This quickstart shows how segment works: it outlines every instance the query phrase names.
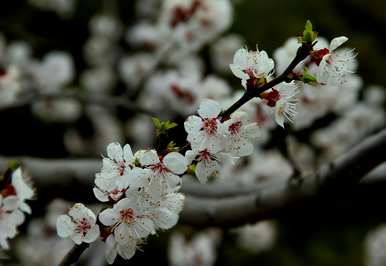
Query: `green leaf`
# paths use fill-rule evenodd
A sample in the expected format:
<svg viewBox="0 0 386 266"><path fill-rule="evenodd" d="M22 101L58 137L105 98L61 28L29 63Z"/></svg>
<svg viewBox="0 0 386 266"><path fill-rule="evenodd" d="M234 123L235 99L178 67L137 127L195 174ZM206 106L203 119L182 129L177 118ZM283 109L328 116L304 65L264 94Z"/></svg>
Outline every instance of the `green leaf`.
<svg viewBox="0 0 386 266"><path fill-rule="evenodd" d="M169 144L168 142L167 149L169 152L178 152L180 148L175 145L177 144L173 141L172 140Z"/></svg>
<svg viewBox="0 0 386 266"><path fill-rule="evenodd" d="M318 35L316 31L313 30L313 26L310 20L307 20L303 33L303 35L301 39L302 43L312 43L316 40L317 36Z"/></svg>
<svg viewBox="0 0 386 266"><path fill-rule="evenodd" d="M308 84L309 83L317 83L317 81L316 77L311 74L308 70L309 69L304 69L304 73L302 79L301 79L304 83Z"/></svg>
<svg viewBox="0 0 386 266"><path fill-rule="evenodd" d="M166 121L162 121L158 118L154 117L152 118L153 122L154 126L155 126L156 132L157 137L164 134L167 135L167 131L168 131L173 128L175 128L178 124L174 122L168 120Z"/></svg>

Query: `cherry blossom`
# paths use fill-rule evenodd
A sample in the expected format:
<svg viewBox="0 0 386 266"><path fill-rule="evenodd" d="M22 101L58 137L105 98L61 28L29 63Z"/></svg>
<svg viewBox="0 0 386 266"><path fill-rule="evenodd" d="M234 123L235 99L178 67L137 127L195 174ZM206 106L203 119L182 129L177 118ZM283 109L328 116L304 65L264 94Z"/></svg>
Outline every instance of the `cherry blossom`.
<svg viewBox="0 0 386 266"><path fill-rule="evenodd" d="M343 83L345 75L353 73L356 67L356 61L355 59L356 55L353 49L343 49L337 50L341 45L348 41L348 37L342 36L333 39L330 43L329 47L325 48L315 51L311 54L312 59L318 64L317 78L318 82L326 84L331 84Z"/></svg>
<svg viewBox="0 0 386 266"><path fill-rule="evenodd" d="M29 200L33 198L34 194L34 192L32 188L25 182L25 177L23 177L21 168L19 167L13 172L12 177L12 185L14 189L18 199L18 207L20 210L29 214L31 213L31 209L25 202L25 200Z"/></svg>
<svg viewBox="0 0 386 266"><path fill-rule="evenodd" d="M101 172L96 174L96 178L110 178L128 175L132 168L135 160L130 145L127 144L122 148L120 144L116 142L110 143L107 147L107 157L103 159L103 164Z"/></svg>
<svg viewBox="0 0 386 266"><path fill-rule="evenodd" d="M207 183L209 177L217 175L223 162L227 161L229 156L226 154L221 152L216 154L208 149L198 150L199 151L190 150L186 152L185 156L190 163L196 160L197 164L195 169L195 173L198 179L202 183Z"/></svg>
<svg viewBox="0 0 386 266"><path fill-rule="evenodd" d="M226 150L234 156L247 156L253 153L254 146L253 145L253 141L258 137L259 133L259 129L256 123L248 123L247 113L240 111L232 114L230 119L224 122L224 124L226 127L226 133L227 145Z"/></svg>
<svg viewBox="0 0 386 266"><path fill-rule="evenodd" d="M107 239L106 240L106 250L105 255L106 259L109 264L113 264L117 255L119 255L123 258L127 260L132 258L135 254L137 248L138 240L133 238L129 238L125 243L121 243L117 241L116 240L114 236L115 235L109 235Z"/></svg>
<svg viewBox="0 0 386 266"><path fill-rule="evenodd" d="M59 236L65 238L70 237L75 243L79 245L83 242L88 243L94 242L99 236L100 232L99 227L96 223L96 218L95 214L81 203L76 203L69 211L68 215L62 215L58 217L57 224L57 232Z"/></svg>
<svg viewBox="0 0 386 266"><path fill-rule="evenodd" d="M103 225L108 226L113 226L115 239L120 243L124 244L128 242L132 238L139 239L147 237L150 234L154 234L154 225L152 220L148 218L145 210L142 205L141 199L136 195L132 194L131 193L130 198L126 198L122 199L115 204L114 204L113 208L106 209L99 214L99 219Z"/></svg>
<svg viewBox="0 0 386 266"><path fill-rule="evenodd" d="M233 59L233 63L229 65L232 72L235 76L241 79L242 86L246 89L248 84L253 87L258 86L261 82L265 82L270 75L274 68L274 62L268 55L264 50L260 51L258 49L255 51L250 51L245 48L240 48L235 54Z"/></svg>
<svg viewBox="0 0 386 266"><path fill-rule="evenodd" d="M157 154L156 150L150 150L143 153L139 158L140 164L144 167L150 169L152 173L150 177L150 183L155 182L159 185L170 191L173 191L179 188L181 181L178 175L182 175L187 169L188 164L186 158L178 152L171 152L161 158Z"/></svg>
<svg viewBox="0 0 386 266"><path fill-rule="evenodd" d="M296 105L298 100L297 98L298 92L296 84L293 82L289 83L282 83L271 89L266 92L262 93L260 97L261 97L266 104L270 107L274 108L274 114L275 120L277 124L284 128L284 124L285 122L289 123L293 123L296 113Z"/></svg>
<svg viewBox="0 0 386 266"><path fill-rule="evenodd" d="M18 204L18 198L14 195L3 197L0 193L0 247L3 249L9 249L8 240L6 239L15 237L17 232L17 226L21 225L24 221L24 214L17 208Z"/></svg>
<svg viewBox="0 0 386 266"><path fill-rule="evenodd" d="M188 117L184 124L185 129L188 134L187 139L190 143L193 150L203 150L207 148L214 152L217 152L223 149L225 139L224 138L224 125L220 121L218 117L221 111L220 105L216 102L208 99L204 99L200 105L198 112L199 116L193 115Z"/></svg>
<svg viewBox="0 0 386 266"><path fill-rule="evenodd" d="M180 213L183 207L184 200L185 198L183 194L175 192L169 193L164 193L158 184L154 183L151 183L146 191L147 192L144 196L149 216L152 220L156 229L169 229L176 225L178 221Z"/></svg>

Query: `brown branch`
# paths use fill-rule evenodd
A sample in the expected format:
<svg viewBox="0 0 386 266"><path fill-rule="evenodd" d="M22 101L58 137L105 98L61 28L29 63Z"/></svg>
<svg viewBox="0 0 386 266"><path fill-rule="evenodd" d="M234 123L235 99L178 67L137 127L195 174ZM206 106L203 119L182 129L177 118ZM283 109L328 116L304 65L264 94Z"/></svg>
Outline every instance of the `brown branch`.
<svg viewBox="0 0 386 266"><path fill-rule="evenodd" d="M153 116L156 115L152 112L143 108L132 101L131 101L125 96L119 96L101 95L89 93L74 91L62 91L54 94L34 93L22 96L14 102L9 104L0 106L0 111L16 108L24 107L32 104L35 102L44 100L48 101L51 100L68 99L72 99L80 102L86 104L94 104L99 105L104 107L113 108L121 107L134 112L148 114Z"/></svg>
<svg viewBox="0 0 386 266"><path fill-rule="evenodd" d="M313 49L314 44L307 43L303 43L301 47L298 48L296 55L283 73L277 77L270 81L257 88L248 86L245 92L242 97L231 106L227 109L221 114L222 118L226 118L228 117L246 103L252 99L259 96L260 94L269 89L285 81L290 81L288 76L300 62L307 58L309 54Z"/></svg>
<svg viewBox="0 0 386 266"><path fill-rule="evenodd" d="M186 203L181 215L181 222L191 225L200 227L213 226L238 226L247 223L274 217L280 210L284 209L294 203L308 198L312 196L329 195L330 192L345 188L358 182L365 174L369 172L377 166L386 161L386 129L367 139L347 153L332 163L321 168L315 175L304 178L302 182L295 185L285 181L276 183L272 186L268 186L246 196L242 196L220 199L206 199L194 197L187 197Z"/></svg>
<svg viewBox="0 0 386 266"><path fill-rule="evenodd" d="M70 266L77 262L84 251L88 248L90 244L86 243L82 243L79 245L74 245L73 247L66 255L60 263L59 266Z"/></svg>

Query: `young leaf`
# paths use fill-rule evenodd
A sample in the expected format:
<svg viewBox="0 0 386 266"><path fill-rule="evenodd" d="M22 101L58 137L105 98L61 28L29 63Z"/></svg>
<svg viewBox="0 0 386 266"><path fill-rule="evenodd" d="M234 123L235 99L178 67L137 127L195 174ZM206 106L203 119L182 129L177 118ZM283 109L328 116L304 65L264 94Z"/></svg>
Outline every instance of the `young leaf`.
<svg viewBox="0 0 386 266"><path fill-rule="evenodd" d="M169 121L170 120L165 121L161 121L159 118L153 117L152 119L156 130L156 136L159 137L159 136L164 134L166 135L169 130L177 126L177 123Z"/></svg>

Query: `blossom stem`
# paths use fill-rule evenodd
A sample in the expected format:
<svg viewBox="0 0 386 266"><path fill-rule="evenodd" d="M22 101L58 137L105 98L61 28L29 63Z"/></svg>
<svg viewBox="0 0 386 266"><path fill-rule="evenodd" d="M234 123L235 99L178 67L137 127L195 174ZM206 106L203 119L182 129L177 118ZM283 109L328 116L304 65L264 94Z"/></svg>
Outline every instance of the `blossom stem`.
<svg viewBox="0 0 386 266"><path fill-rule="evenodd" d="M259 96L263 92L285 81L290 83L291 79L289 75L300 62L307 58L308 54L313 50L313 46L317 43L303 43L301 47L298 48L296 55L284 72L280 75L274 79L264 84L257 88L255 87L248 87L242 97L226 110L221 114L222 120L226 120L231 114L237 110L246 103L252 99Z"/></svg>
<svg viewBox="0 0 386 266"><path fill-rule="evenodd" d="M60 263L59 266L70 266L78 261L83 252L90 246L88 243L82 243L79 245L74 245L73 247L66 255Z"/></svg>

